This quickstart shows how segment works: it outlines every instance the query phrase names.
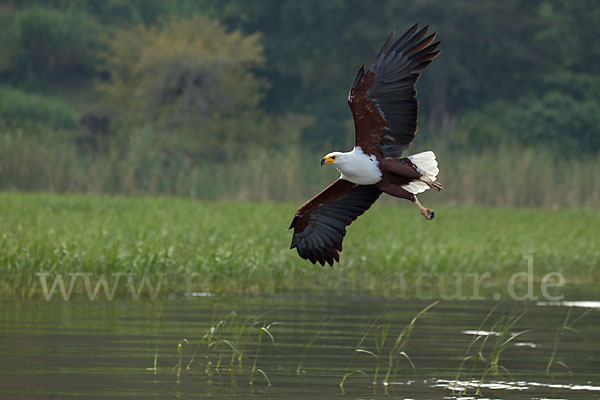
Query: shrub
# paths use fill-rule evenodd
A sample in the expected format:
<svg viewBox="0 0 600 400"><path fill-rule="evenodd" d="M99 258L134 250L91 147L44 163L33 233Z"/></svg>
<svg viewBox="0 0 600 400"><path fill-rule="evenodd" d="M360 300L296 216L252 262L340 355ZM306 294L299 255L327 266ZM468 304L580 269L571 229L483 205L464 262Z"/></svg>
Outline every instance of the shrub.
<svg viewBox="0 0 600 400"><path fill-rule="evenodd" d="M505 124L515 137L526 144L538 147L543 146L560 152L573 154L582 151L588 153L600 151L600 103L593 100L580 100L560 92L551 92L539 98L531 98L522 100L506 115Z"/></svg>
<svg viewBox="0 0 600 400"><path fill-rule="evenodd" d="M249 143L269 145L278 142L278 135L272 134L272 127L278 125L258 106L266 88L266 81L256 76L253 71L265 61L259 34L244 35L239 31L229 32L219 23L198 15L191 19L172 19L155 26L140 25L132 29L116 31L105 60L109 79L96 86L103 96L105 106L112 110L129 132L147 128L152 131L154 147L162 152L161 156L170 161L178 153L190 159L208 158L223 163L234 157L240 157L240 151L246 151Z"/></svg>
<svg viewBox="0 0 600 400"><path fill-rule="evenodd" d="M481 111L472 111L465 114L459 119L455 128L452 133L451 141L450 143L452 148L456 148L462 150L479 150L497 146L507 141L505 128L502 125L498 117L500 106L488 107Z"/></svg>
<svg viewBox="0 0 600 400"><path fill-rule="evenodd" d="M228 32L218 23L199 15L189 20L169 20L161 26L138 26L134 29L117 31L110 45L110 51L106 61L110 80L98 86L104 94L108 104L132 115L138 120L149 121L170 126L187 126L204 118L236 116L240 113L256 110L267 83L253 74L253 68L262 65L265 60L259 34L244 36L240 31Z"/></svg>
<svg viewBox="0 0 600 400"><path fill-rule="evenodd" d="M8 51L8 67L9 73L20 79L58 81L66 81L79 77L90 76L94 71L97 60L97 51L101 45L100 38L100 28L94 18L87 14L72 8L66 11L34 6L25 9L18 13L15 17L6 39Z"/></svg>
<svg viewBox="0 0 600 400"><path fill-rule="evenodd" d="M6 87L0 87L0 119L4 125L14 127L32 124L37 124L45 128L51 127L69 129L76 128L78 124L79 114L75 109L58 99L32 94L26 93L20 90Z"/></svg>

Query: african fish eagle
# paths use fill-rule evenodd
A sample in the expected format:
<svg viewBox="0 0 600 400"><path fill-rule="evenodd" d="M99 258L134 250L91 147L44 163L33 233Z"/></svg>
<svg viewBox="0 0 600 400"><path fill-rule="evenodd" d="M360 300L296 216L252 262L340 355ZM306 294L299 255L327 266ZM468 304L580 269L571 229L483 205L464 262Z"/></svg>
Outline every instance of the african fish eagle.
<svg viewBox="0 0 600 400"><path fill-rule="evenodd" d="M373 64L367 72L364 65L360 68L348 95L348 101L355 124L355 145L351 152L331 152L321 160L321 165L331 164L342 174L338 179L298 209L290 226L294 230L291 247L296 248L299 256L312 262L333 265L334 261L338 261L347 227L376 201L382 192L392 196L413 201L426 219L433 220L435 212L422 206L415 195L431 188L440 191L443 186L435 180L439 171L434 153L429 151L402 158L401 153L407 149L416 135L418 107L415 85L420 73L438 54L439 41L432 43L437 33L426 36L428 26L420 30L417 23L395 41L392 31Z"/></svg>

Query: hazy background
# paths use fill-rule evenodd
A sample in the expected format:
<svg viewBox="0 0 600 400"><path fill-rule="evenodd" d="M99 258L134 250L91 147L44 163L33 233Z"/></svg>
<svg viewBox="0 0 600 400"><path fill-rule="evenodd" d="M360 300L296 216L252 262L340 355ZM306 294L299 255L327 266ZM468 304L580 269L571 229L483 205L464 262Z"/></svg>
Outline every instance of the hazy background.
<svg viewBox="0 0 600 400"><path fill-rule="evenodd" d="M420 103L419 134L409 153L430 149L437 153L446 190L435 197L437 203L556 207L600 204L600 8L596 1L541 0L469 1L264 0L260 1L111 0L59 1L0 1L0 189L8 190L170 195L215 199L298 201L316 192L338 175L332 168L319 168L320 157L330 151L351 149L354 129L346 101L348 89L361 63L369 65L392 28L400 34L414 23L430 24L442 42L442 52L417 83Z"/></svg>

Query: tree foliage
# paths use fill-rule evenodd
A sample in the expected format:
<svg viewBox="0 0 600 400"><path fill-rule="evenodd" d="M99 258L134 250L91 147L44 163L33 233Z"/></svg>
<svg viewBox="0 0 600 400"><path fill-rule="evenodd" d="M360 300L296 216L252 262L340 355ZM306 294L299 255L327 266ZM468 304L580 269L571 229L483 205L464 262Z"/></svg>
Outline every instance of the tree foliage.
<svg viewBox="0 0 600 400"><path fill-rule="evenodd" d="M265 103L272 110L289 110L316 115L315 124L307 134L307 139L313 142L336 136L340 139L348 133L343 127L349 116L344 99L357 68L363 63L369 64L390 30L402 31L416 22L432 25L432 29L439 32L442 54L429 68L418 86L421 106L421 125L429 123L434 130L449 131L462 116L484 111L489 105L499 101L514 104L518 98L541 96L556 88L549 84L548 76L567 75L577 81L594 76L600 64L600 47L595 45L600 27L598 6L593 0L574 2L567 0L534 0L525 2L517 0L458 0L450 2L441 0L370 1L366 0L326 1L267 0L260 2L233 0L218 2L205 0L197 7L234 27L240 27L248 32L264 32L268 58L266 75L273 84ZM281 101L288 93L295 93L288 101ZM561 89L569 90L569 82Z"/></svg>
<svg viewBox="0 0 600 400"><path fill-rule="evenodd" d="M319 147L342 146L351 142L351 120L345 97L357 70L363 62L368 65L392 28L399 33L416 22L431 25L431 29L439 32L442 52L418 83L421 132L437 140L445 140L450 148L481 148L507 140L565 151L595 151L600 129L591 117L600 99L600 48L596 39L600 33L600 10L594 0L533 0L525 2L517 0L455 0L378 0L266 0L250 2L246 0L46 0L0 0L5 28L0 27L4 39L0 51L1 80L26 87L30 78L73 84L73 77L83 77L82 88L92 79L99 81L106 105L113 106L116 115L127 116L139 127L148 124L164 132L186 131L191 141L212 132L262 125L261 118L279 119L291 114L303 116L303 143ZM235 140L276 142L279 132L250 133ZM564 136L542 128L547 120L561 117ZM543 129L545 140L527 139L540 136ZM254 123L243 122L253 117ZM240 127L231 127L236 120Z"/></svg>
<svg viewBox="0 0 600 400"><path fill-rule="evenodd" d="M100 84L99 88L106 96L107 102L117 110L130 114L138 119L174 126L186 125L203 119L237 115L256 110L266 88L266 81L255 76L252 70L264 63L263 49L260 43L260 35L256 34L245 36L239 31L227 32L223 26L202 16L187 20L170 19L164 24L151 26L139 25L129 30L118 30L111 41L109 54L107 58L107 69L110 79Z"/></svg>
<svg viewBox="0 0 600 400"><path fill-rule="evenodd" d="M222 162L250 154L239 154L259 146L274 147L286 137L272 134L283 130L288 134L294 130L286 129L288 118L268 116L259 106L268 87L266 79L257 76L255 71L264 65L265 59L260 33L245 35L240 30L228 31L221 23L198 14L194 18L184 19L172 17L159 24L147 25L140 24L128 29L118 29L110 42L109 51L105 58L108 79L98 83L97 88L103 95L103 103L130 126L144 126L153 132L156 146L163 149L163 155L167 159L174 153L187 155L191 160L200 158Z"/></svg>
<svg viewBox="0 0 600 400"><path fill-rule="evenodd" d="M84 12L71 8L64 11L38 6L34 6L22 10L15 15L11 25L5 37L5 48L7 52L3 55L8 58L3 62L8 74L19 79L32 80L43 80L64 82L71 81L75 78L89 77L93 74L99 59L99 51L101 43L100 27L94 18Z"/></svg>
<svg viewBox="0 0 600 400"><path fill-rule="evenodd" d="M523 143L536 147L544 147L568 154L575 154L579 152L587 153L600 151L600 103L589 100L579 100L559 92L551 92L540 98L524 99L506 115L506 124L509 130Z"/></svg>

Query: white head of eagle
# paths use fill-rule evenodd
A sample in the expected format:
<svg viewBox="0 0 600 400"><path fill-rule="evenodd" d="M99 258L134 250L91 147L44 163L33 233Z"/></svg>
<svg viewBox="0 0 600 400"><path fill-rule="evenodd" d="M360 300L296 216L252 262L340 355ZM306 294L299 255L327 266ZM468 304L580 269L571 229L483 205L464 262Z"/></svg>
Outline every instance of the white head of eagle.
<svg viewBox="0 0 600 400"><path fill-rule="evenodd" d="M359 146L355 146L353 150L349 152L333 152L326 155L321 161L321 165L332 164L341 174L341 178L356 184L362 185L375 184L381 180L382 175L377 158L373 155L366 155Z"/></svg>

